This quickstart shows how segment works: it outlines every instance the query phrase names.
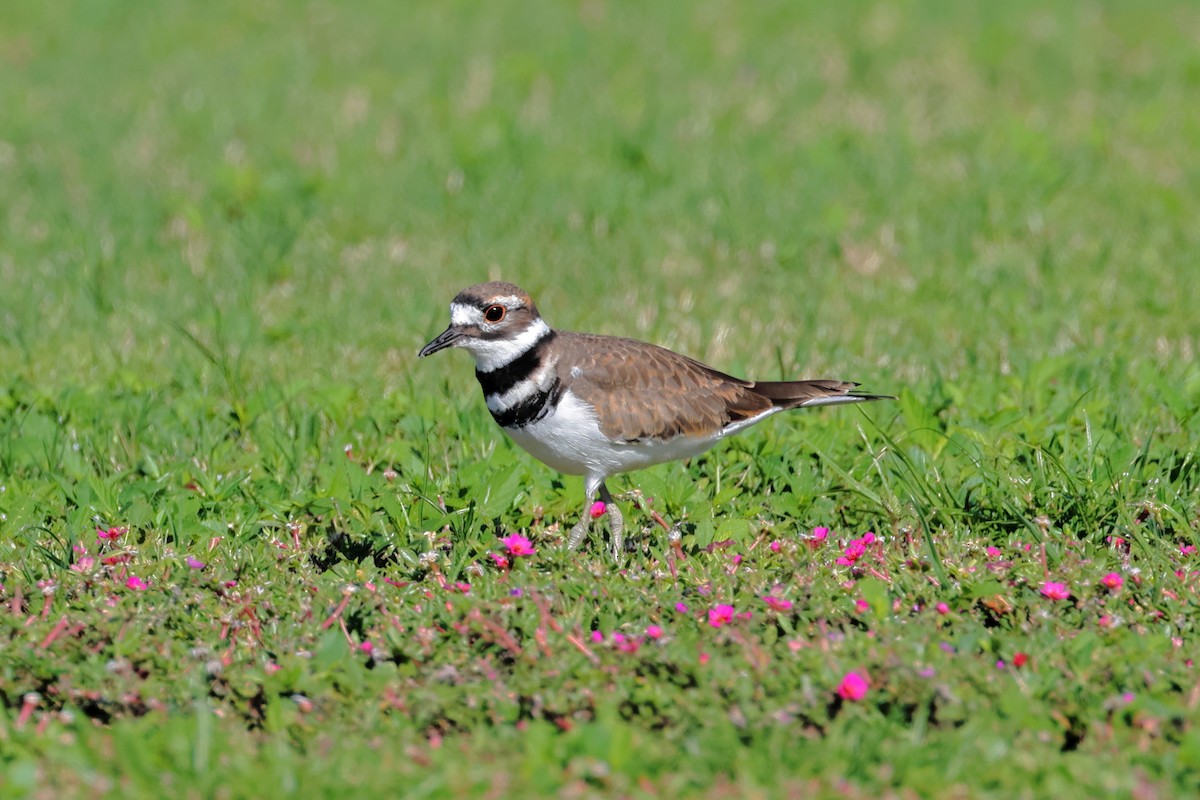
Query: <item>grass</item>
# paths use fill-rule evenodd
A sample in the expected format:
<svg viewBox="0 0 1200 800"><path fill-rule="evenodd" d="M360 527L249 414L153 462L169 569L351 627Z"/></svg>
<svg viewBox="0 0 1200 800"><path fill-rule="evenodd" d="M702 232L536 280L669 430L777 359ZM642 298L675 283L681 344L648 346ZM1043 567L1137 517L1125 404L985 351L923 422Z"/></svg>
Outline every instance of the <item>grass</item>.
<svg viewBox="0 0 1200 800"><path fill-rule="evenodd" d="M64 3L9 8L0 45L0 794L18 796L439 796L1183 796L1200 780L1197 653L1200 493L1195 254L1200 251L1198 10L1189 3L994 4L582 3L497 6L267 3ZM826 376L859 380L897 402L776 418L700 458L615 480L640 549L618 568L595 537L581 554L562 552L563 531L580 513L581 486L524 456L492 424L461 353L416 363L415 350L445 325L447 300L462 286L496 276L521 283L554 326L644 337L755 378ZM537 552L498 568L503 536L527 534ZM683 524L678 553L652 525L651 509ZM859 700L836 692L851 671L870 682ZM711 625L717 606L733 606L732 621Z"/></svg>

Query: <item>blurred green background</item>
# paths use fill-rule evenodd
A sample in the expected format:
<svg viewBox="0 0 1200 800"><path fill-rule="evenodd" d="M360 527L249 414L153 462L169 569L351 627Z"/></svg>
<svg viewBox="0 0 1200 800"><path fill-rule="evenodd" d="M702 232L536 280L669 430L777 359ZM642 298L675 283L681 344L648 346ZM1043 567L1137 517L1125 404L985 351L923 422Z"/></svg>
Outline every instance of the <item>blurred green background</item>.
<svg viewBox="0 0 1200 800"><path fill-rule="evenodd" d="M553 325L649 338L727 367L766 376L837 373L889 391L944 375L989 379L1057 354L1105 366L1138 358L1193 386L1200 284L1194 277L1200 240L1197 10L1192 4L1088 3L663 3L579 2L476 6L468 3L130 3L10 3L0 41L0 267L3 370L44 386L111 380L156 383L203 363L177 326L231 357L251 376L335 378L369 393L406 389L414 350L442 324L448 299L465 284L502 276L529 289ZM422 385L463 365L421 365ZM1111 375L1103 391L1148 391Z"/></svg>

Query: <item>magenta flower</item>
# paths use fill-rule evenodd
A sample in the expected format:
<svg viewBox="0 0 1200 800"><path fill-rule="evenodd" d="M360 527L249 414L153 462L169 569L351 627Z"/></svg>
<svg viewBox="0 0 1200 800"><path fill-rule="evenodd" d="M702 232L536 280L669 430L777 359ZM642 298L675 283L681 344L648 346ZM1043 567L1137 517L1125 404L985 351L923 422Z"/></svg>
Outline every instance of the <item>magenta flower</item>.
<svg viewBox="0 0 1200 800"><path fill-rule="evenodd" d="M600 643L604 641L604 635L601 631L597 630L593 630L590 635L591 641L594 643Z"/></svg>
<svg viewBox="0 0 1200 800"><path fill-rule="evenodd" d="M940 615L945 615L949 613L950 609L948 605L944 602L938 602L935 607L936 612Z"/></svg>
<svg viewBox="0 0 1200 800"><path fill-rule="evenodd" d="M810 538L810 542L815 546L824 542L827 538L830 532L829 528L821 526L813 528Z"/></svg>
<svg viewBox="0 0 1200 800"><path fill-rule="evenodd" d="M124 534L128 532L128 528L115 526L106 528L96 527L97 537L102 540L114 541Z"/></svg>
<svg viewBox="0 0 1200 800"><path fill-rule="evenodd" d="M592 519L598 518L606 513L606 504L602 501L595 501L590 507L588 511L589 515Z"/></svg>
<svg viewBox="0 0 1200 800"><path fill-rule="evenodd" d="M1100 580L1101 585L1113 592L1119 591L1122 588L1124 580L1120 574L1114 572L1110 572L1102 577Z"/></svg>
<svg viewBox="0 0 1200 800"><path fill-rule="evenodd" d="M1070 598L1070 592L1066 584L1059 582L1048 581L1043 583L1040 589L1040 593L1047 598L1054 600L1065 600Z"/></svg>
<svg viewBox="0 0 1200 800"><path fill-rule="evenodd" d="M687 604L681 601L676 603L674 607L677 612L683 614L689 613L689 608Z"/></svg>
<svg viewBox="0 0 1200 800"><path fill-rule="evenodd" d="M637 652L641 645L641 641L632 637L627 637L618 632L614 632L612 636L613 645L618 651L631 654Z"/></svg>
<svg viewBox="0 0 1200 800"><path fill-rule="evenodd" d="M646 629L646 636L651 639L657 639L661 638L663 634L663 630L660 626L651 624Z"/></svg>
<svg viewBox="0 0 1200 800"><path fill-rule="evenodd" d="M514 533L507 537L502 538L501 541L507 549L510 555L517 557L534 555L535 551L530 540L523 535Z"/></svg>
<svg viewBox="0 0 1200 800"><path fill-rule="evenodd" d="M74 563L70 567L71 570L83 574L90 573L95 565L95 558L86 555L81 557Z"/></svg>
<svg viewBox="0 0 1200 800"><path fill-rule="evenodd" d="M1001 550L994 546L989 546L985 548L986 555L990 558L999 558L1001 554Z"/></svg>
<svg viewBox="0 0 1200 800"><path fill-rule="evenodd" d="M853 566L866 553L867 547L875 541L875 536L872 532L868 532L862 537L857 539L853 539L849 542L844 551L844 555L839 557L835 561L836 564L847 566Z"/></svg>
<svg viewBox="0 0 1200 800"><path fill-rule="evenodd" d="M186 564L190 569L197 570L204 569L205 563L197 559L189 554L185 559Z"/></svg>
<svg viewBox="0 0 1200 800"><path fill-rule="evenodd" d="M715 628L719 628L733 621L735 614L735 610L732 605L724 604L719 604L708 611L708 621L710 625Z"/></svg>
<svg viewBox="0 0 1200 800"><path fill-rule="evenodd" d="M510 565L509 559L503 554L493 552L489 552L489 556L499 569L508 569Z"/></svg>
<svg viewBox="0 0 1200 800"><path fill-rule="evenodd" d="M130 589L140 591L148 589L148 584L139 577L137 576L130 576L125 582L125 586Z"/></svg>
<svg viewBox="0 0 1200 800"><path fill-rule="evenodd" d="M865 675L856 671L850 671L843 677L836 690L837 695L844 700L859 701L865 696L869 688L869 681Z"/></svg>
<svg viewBox="0 0 1200 800"><path fill-rule="evenodd" d="M870 608L869 602L861 598L855 601L855 612L861 614L866 613Z"/></svg>
<svg viewBox="0 0 1200 800"><path fill-rule="evenodd" d="M764 602L770 609L779 612L783 612L790 611L793 607L793 602L787 599L774 596L775 595L767 595L762 598Z"/></svg>
<svg viewBox="0 0 1200 800"><path fill-rule="evenodd" d="M769 545L769 549L773 552L779 553L783 544L778 540L773 540Z"/></svg>
<svg viewBox="0 0 1200 800"><path fill-rule="evenodd" d="M1181 554L1185 555L1189 555L1193 554L1197 552L1197 546L1190 544L1180 544L1180 550Z"/></svg>

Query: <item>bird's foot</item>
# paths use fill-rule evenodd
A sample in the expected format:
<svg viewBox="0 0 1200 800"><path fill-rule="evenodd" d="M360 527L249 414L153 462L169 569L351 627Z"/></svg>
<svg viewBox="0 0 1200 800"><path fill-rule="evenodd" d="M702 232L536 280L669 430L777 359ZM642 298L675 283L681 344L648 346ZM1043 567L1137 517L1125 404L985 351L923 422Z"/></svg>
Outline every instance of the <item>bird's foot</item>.
<svg viewBox="0 0 1200 800"><path fill-rule="evenodd" d="M576 550L585 538L589 530L589 524L590 520L589 516L585 513L584 517L573 527L569 535L567 544L568 550Z"/></svg>
<svg viewBox="0 0 1200 800"><path fill-rule="evenodd" d="M606 508L609 520L612 550L615 559L619 560L623 557L624 551L624 522L623 517L618 507L615 503L610 502L606 504Z"/></svg>

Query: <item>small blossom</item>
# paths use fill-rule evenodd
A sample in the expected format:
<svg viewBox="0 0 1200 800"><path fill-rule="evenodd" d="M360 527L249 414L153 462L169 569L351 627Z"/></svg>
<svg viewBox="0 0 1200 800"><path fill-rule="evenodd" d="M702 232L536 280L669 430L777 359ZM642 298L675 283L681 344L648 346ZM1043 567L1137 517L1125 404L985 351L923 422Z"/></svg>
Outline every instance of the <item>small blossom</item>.
<svg viewBox="0 0 1200 800"><path fill-rule="evenodd" d="M724 604L719 604L708 611L708 621L710 625L715 628L719 628L733 621L735 614L735 610L732 605Z"/></svg>
<svg viewBox="0 0 1200 800"><path fill-rule="evenodd" d="M869 688L869 682L866 676L856 671L850 671L842 679L839 684L836 691L837 695L844 700L848 700L857 701L862 699L866 694Z"/></svg>
<svg viewBox="0 0 1200 800"><path fill-rule="evenodd" d="M779 553L783 544L778 540L773 540L769 545L769 549L773 552Z"/></svg>
<svg viewBox="0 0 1200 800"><path fill-rule="evenodd" d="M517 557L534 555L535 551L530 540L523 535L514 533L507 537L502 538L501 541L507 549L510 555Z"/></svg>
<svg viewBox="0 0 1200 800"><path fill-rule="evenodd" d="M772 610L778 612L785 612L790 611L793 607L793 601L771 595L767 595L762 598L765 604Z"/></svg>
<svg viewBox="0 0 1200 800"><path fill-rule="evenodd" d="M689 613L689 608L687 604L681 601L676 603L674 607L677 612L683 614Z"/></svg>
<svg viewBox="0 0 1200 800"><path fill-rule="evenodd" d="M130 576L125 582L125 586L130 589L140 591L148 589L148 584L139 577L137 576Z"/></svg>
<svg viewBox="0 0 1200 800"><path fill-rule="evenodd" d="M1001 659L996 661L995 666L996 670L1003 670L1007 667L1005 661Z"/></svg>
<svg viewBox="0 0 1200 800"><path fill-rule="evenodd" d="M523 597L523 591L520 587L515 587L510 590L509 594L513 597Z"/></svg>
<svg viewBox="0 0 1200 800"><path fill-rule="evenodd" d="M990 558L999 558L1001 554L1001 550L994 546L989 546L985 548L986 555Z"/></svg>
<svg viewBox="0 0 1200 800"><path fill-rule="evenodd" d="M619 651L624 653L631 654L636 653L641 645L641 640L631 637L627 637L619 633L613 633L613 646Z"/></svg>
<svg viewBox="0 0 1200 800"><path fill-rule="evenodd" d="M657 640L663 636L663 630L660 626L651 624L646 629L646 637Z"/></svg>
<svg viewBox="0 0 1200 800"><path fill-rule="evenodd" d="M90 556L83 556L70 566L70 570L83 574L90 573L95 565L95 559Z"/></svg>
<svg viewBox="0 0 1200 800"><path fill-rule="evenodd" d="M1113 592L1119 591L1123 587L1124 579L1119 573L1111 572L1102 577L1100 580L1101 585Z"/></svg>
<svg viewBox="0 0 1200 800"><path fill-rule="evenodd" d="M590 635L591 641L595 643L600 643L604 641L604 635L601 631L597 630L593 630Z"/></svg>
<svg viewBox="0 0 1200 800"><path fill-rule="evenodd" d="M1014 654L1012 660L1013 665L1018 668L1022 668L1027 664L1029 659L1028 654L1019 651Z"/></svg>
<svg viewBox="0 0 1200 800"><path fill-rule="evenodd" d="M509 559L503 554L494 552L489 552L489 556L498 568L503 569L508 569L510 565Z"/></svg>
<svg viewBox="0 0 1200 800"><path fill-rule="evenodd" d="M607 509L606 504L602 501L598 500L591 505L588 511L589 515L592 519L596 519L605 514Z"/></svg>
<svg viewBox="0 0 1200 800"><path fill-rule="evenodd" d="M855 612L861 614L866 613L870 608L869 602L864 599L860 598L855 601Z"/></svg>
<svg viewBox="0 0 1200 800"><path fill-rule="evenodd" d="M709 653L701 652L698 657L699 664L703 666L709 663L710 657Z"/></svg>
<svg viewBox="0 0 1200 800"><path fill-rule="evenodd" d="M128 528L115 526L106 528L96 527L97 536L100 540L115 541L123 535L128 532Z"/></svg>
<svg viewBox="0 0 1200 800"><path fill-rule="evenodd" d="M1043 583L1040 589L1040 593L1047 598L1054 600L1065 600L1070 598L1070 592L1066 584L1059 582L1048 581Z"/></svg>
<svg viewBox="0 0 1200 800"><path fill-rule="evenodd" d="M1185 555L1189 555L1193 554L1197 552L1197 547L1192 544L1180 544L1180 550L1181 554Z"/></svg>
<svg viewBox="0 0 1200 800"><path fill-rule="evenodd" d="M830 532L829 528L821 526L813 528L810 538L810 542L815 546L824 542L827 538Z"/></svg>
<svg viewBox="0 0 1200 800"><path fill-rule="evenodd" d="M369 641L362 641L358 647L359 651L367 655L371 655L374 651L374 645Z"/></svg>
<svg viewBox="0 0 1200 800"><path fill-rule="evenodd" d="M205 563L197 559L193 556L189 554L185 559L185 563L190 569L197 570L201 570L205 568Z"/></svg>
<svg viewBox="0 0 1200 800"><path fill-rule="evenodd" d="M943 602L936 603L935 609L936 613L940 615L946 615L950 613L950 609L947 603Z"/></svg>

